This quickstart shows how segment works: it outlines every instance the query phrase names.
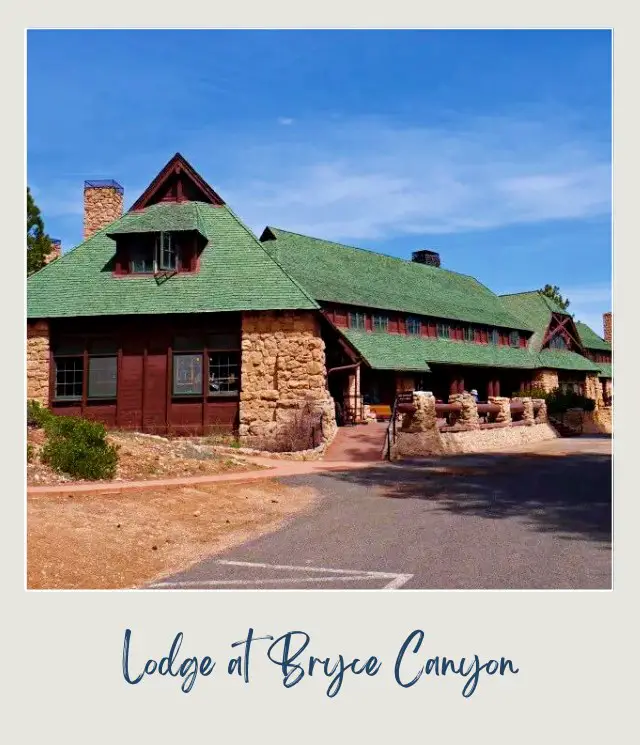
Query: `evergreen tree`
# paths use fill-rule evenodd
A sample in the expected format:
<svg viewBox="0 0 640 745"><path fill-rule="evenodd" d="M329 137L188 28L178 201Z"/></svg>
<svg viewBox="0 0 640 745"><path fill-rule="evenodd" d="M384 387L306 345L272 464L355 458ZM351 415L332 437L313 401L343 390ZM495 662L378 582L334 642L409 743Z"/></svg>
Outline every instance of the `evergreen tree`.
<svg viewBox="0 0 640 745"><path fill-rule="evenodd" d="M27 188L27 276L40 269L45 265L47 257L53 249L50 237L45 233L43 220L40 211L31 194L29 188Z"/></svg>
<svg viewBox="0 0 640 745"><path fill-rule="evenodd" d="M566 299L560 294L559 287L546 284L543 289L540 290L541 293L546 296L555 301L562 309L566 310L570 304L570 300Z"/></svg>

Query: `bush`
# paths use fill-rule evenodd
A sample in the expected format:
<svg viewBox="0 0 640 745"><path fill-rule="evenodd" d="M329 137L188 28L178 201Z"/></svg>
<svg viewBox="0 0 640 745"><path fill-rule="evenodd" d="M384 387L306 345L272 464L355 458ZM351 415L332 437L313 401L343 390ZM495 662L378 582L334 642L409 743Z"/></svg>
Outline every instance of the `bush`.
<svg viewBox="0 0 640 745"><path fill-rule="evenodd" d="M34 452L33 446L29 443L27 443L27 447L26 452L27 463L28 463L32 462L33 458Z"/></svg>
<svg viewBox="0 0 640 745"><path fill-rule="evenodd" d="M556 414L565 413L568 409L575 408L580 408L587 412L592 412L595 408L595 400L573 392L563 392L559 389L555 389L546 396L547 409L550 414Z"/></svg>
<svg viewBox="0 0 640 745"><path fill-rule="evenodd" d="M45 422L45 429L48 439L41 452L41 460L49 465L55 470L67 473L75 478L95 480L114 478L118 461L117 448L106 442L106 430L102 424L77 417L71 417L51 415Z"/></svg>
<svg viewBox="0 0 640 745"><path fill-rule="evenodd" d="M29 400L27 403L27 422L28 426L43 428L48 421L55 417L47 408L42 406L37 400Z"/></svg>

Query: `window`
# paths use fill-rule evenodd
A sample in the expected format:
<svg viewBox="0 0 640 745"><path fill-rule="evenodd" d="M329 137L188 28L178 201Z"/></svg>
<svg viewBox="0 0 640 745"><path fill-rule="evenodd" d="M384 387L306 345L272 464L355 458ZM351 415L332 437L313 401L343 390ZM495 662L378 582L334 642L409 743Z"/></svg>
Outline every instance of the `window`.
<svg viewBox="0 0 640 745"><path fill-rule="evenodd" d="M169 232L161 232L159 236L156 240L156 258L158 269L163 271L168 270L173 270L177 269L177 249L174 235Z"/></svg>
<svg viewBox="0 0 640 745"><path fill-rule="evenodd" d="M414 335L420 335L422 330L421 327L422 325L420 320L416 318L410 317L406 319L406 326L407 334Z"/></svg>
<svg viewBox="0 0 640 745"><path fill-rule="evenodd" d="M207 348L210 350L230 350L237 351L240 347L240 341L238 334L230 333L212 333L207 336Z"/></svg>
<svg viewBox="0 0 640 745"><path fill-rule="evenodd" d="M450 328L449 324L445 324L439 323L437 326L437 334L438 338L442 338L446 339L450 338Z"/></svg>
<svg viewBox="0 0 640 745"><path fill-rule="evenodd" d="M173 395L182 396L202 395L203 391L203 360L204 356L201 352L197 354L173 354L173 384L172 389Z"/></svg>
<svg viewBox="0 0 640 745"><path fill-rule="evenodd" d="M178 260L179 248L177 234L170 232L161 232L155 235L149 234L138 236L137 243L130 248L130 273L154 273L158 271L174 271L178 269Z"/></svg>
<svg viewBox="0 0 640 745"><path fill-rule="evenodd" d="M374 315L373 320L373 325L374 331L384 331L384 332L388 331L388 327L389 321L388 317L384 315Z"/></svg>
<svg viewBox="0 0 640 745"><path fill-rule="evenodd" d="M463 328L463 337L465 341L470 342L475 342L475 332L474 327L466 324Z"/></svg>
<svg viewBox="0 0 640 745"><path fill-rule="evenodd" d="M520 335L518 331L512 331L509 335L509 343L511 347L519 347L520 343Z"/></svg>
<svg viewBox="0 0 640 745"><path fill-rule="evenodd" d="M488 342L494 345L498 345L500 340L500 335L498 329L494 328L489 329L488 336Z"/></svg>
<svg viewBox="0 0 640 745"><path fill-rule="evenodd" d="M130 250L130 273L154 273L154 261L153 254L143 245L132 246Z"/></svg>
<svg viewBox="0 0 640 745"><path fill-rule="evenodd" d="M237 395L239 390L239 352L214 352L209 354L209 395Z"/></svg>
<svg viewBox="0 0 640 745"><path fill-rule="evenodd" d="M84 370L84 360L82 356L76 356L72 357L57 357L54 359L55 369L55 399L59 401L70 400L81 400L83 392Z"/></svg>
<svg viewBox="0 0 640 745"><path fill-rule="evenodd" d="M549 343L549 347L555 349L567 349L567 343L564 337L558 334L551 339Z"/></svg>
<svg viewBox="0 0 640 745"><path fill-rule="evenodd" d="M365 329L365 314L363 313L354 312L349 314L349 327L353 329Z"/></svg>
<svg viewBox="0 0 640 745"><path fill-rule="evenodd" d="M117 392L117 356L90 356L88 364L88 398L116 398Z"/></svg>

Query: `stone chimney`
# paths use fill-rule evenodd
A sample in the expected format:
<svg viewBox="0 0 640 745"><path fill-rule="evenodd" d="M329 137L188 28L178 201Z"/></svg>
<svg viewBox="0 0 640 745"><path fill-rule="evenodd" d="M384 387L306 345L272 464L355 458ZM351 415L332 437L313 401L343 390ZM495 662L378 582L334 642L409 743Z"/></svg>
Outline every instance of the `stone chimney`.
<svg viewBox="0 0 640 745"><path fill-rule="evenodd" d="M113 180L84 181L84 240L88 239L99 230L121 217L123 213L123 187L117 182Z"/></svg>
<svg viewBox="0 0 640 745"><path fill-rule="evenodd" d="M436 267L440 267L441 262L439 253L431 250L420 250L412 252L412 262L419 263Z"/></svg>
<svg viewBox="0 0 640 745"><path fill-rule="evenodd" d="M608 312L603 314L603 318L604 338L607 342L612 343L612 331L613 327L612 312Z"/></svg>
<svg viewBox="0 0 640 745"><path fill-rule="evenodd" d="M45 258L45 264L49 263L55 259L59 258L62 254L61 241L60 239L51 239L51 243L52 249L49 254Z"/></svg>

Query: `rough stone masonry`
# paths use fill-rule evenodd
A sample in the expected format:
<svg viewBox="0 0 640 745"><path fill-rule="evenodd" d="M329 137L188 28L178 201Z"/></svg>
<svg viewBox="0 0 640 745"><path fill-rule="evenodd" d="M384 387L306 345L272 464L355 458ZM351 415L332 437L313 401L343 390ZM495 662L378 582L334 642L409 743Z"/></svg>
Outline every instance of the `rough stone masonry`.
<svg viewBox="0 0 640 745"><path fill-rule="evenodd" d="M283 447L305 444L293 441L307 437L311 427L322 421L322 440L330 440L335 432L335 407L327 389L325 366L325 346L320 334L319 320L312 312L300 311L243 313L242 326L242 390L240 396L239 438L245 446L266 448L277 442Z"/></svg>

